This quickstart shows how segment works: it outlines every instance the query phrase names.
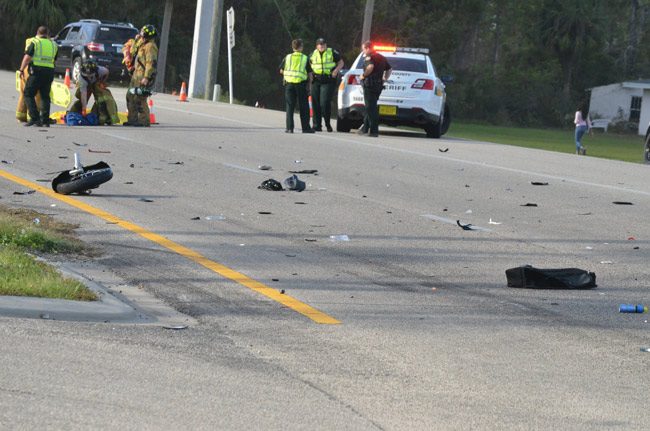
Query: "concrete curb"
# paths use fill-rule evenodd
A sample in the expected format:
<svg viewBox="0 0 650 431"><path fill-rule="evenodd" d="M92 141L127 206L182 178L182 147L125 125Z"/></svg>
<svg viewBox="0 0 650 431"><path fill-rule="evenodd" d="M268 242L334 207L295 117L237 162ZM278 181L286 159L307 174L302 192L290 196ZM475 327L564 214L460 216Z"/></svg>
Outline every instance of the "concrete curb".
<svg viewBox="0 0 650 431"><path fill-rule="evenodd" d="M51 320L91 322L146 324L172 327L193 325L197 324L196 320L175 310L142 290L122 283L110 272L93 263L67 263L53 262L37 257L37 259L51 265L61 272L65 277L75 279L83 283L98 296L99 300L90 302L58 299L8 296L0 296L0 316L26 318L37 318ZM107 287L107 285L119 286L119 292Z"/></svg>

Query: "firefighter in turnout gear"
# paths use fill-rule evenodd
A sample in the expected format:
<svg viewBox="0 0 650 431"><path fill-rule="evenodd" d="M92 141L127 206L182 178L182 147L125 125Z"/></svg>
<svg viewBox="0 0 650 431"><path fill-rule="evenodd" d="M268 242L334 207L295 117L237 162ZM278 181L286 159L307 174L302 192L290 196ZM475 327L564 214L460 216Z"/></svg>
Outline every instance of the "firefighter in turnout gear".
<svg viewBox="0 0 650 431"><path fill-rule="evenodd" d="M332 128L330 124L331 116L331 106L336 87L336 83L339 72L343 68L344 63L338 51L328 48L325 39L319 38L316 42L316 48L310 58L310 62L313 73L313 78L311 87L311 91L313 106L313 127L316 132L322 132L322 120L324 119L325 125L328 132L332 132Z"/></svg>
<svg viewBox="0 0 650 431"><path fill-rule="evenodd" d="M284 78L286 109L286 128L285 133L294 133L294 111L297 102L300 114L302 133L315 133L309 123L309 111L307 87L308 80L311 73L311 68L308 57L302 53L303 47L303 43L301 39L292 40L292 45L293 53L287 55L280 65L280 72Z"/></svg>
<svg viewBox="0 0 650 431"><path fill-rule="evenodd" d="M58 47L55 42L48 38L49 30L46 26L39 26L36 37L32 39L25 52L20 69L21 77L25 75L25 70L29 65L29 76L26 81L23 94L25 102L29 111L30 120L24 126L31 126L35 125L49 127L50 123L50 92L52 83L54 79L54 67L55 61L58 51ZM41 96L41 102L40 112L35 100L35 97L38 92Z"/></svg>
<svg viewBox="0 0 650 431"><path fill-rule="evenodd" d="M27 67L21 71L23 72L20 77L20 88L19 97L16 109L16 119L20 122L28 122L28 117L27 112L28 110L25 101L23 93L26 82L29 75L29 68ZM27 50L35 37L30 37L25 40L25 50ZM40 92L37 92L35 98L36 103L39 108L41 105Z"/></svg>
<svg viewBox="0 0 650 431"><path fill-rule="evenodd" d="M78 112L85 116L87 112L88 101L91 95L94 97L95 101L91 111L98 116L100 125L107 124L118 124L120 120L118 115L116 102L106 84L109 74L109 69L105 67L97 65L96 61L91 59L83 62L81 66L79 77L76 84L76 90L75 97L79 100L76 100L70 109L71 112Z"/></svg>
<svg viewBox="0 0 650 431"><path fill-rule="evenodd" d="M150 123L149 108L147 102L148 95L151 95L151 89L155 80L157 64L158 48L154 40L157 33L156 28L152 25L145 25L141 30L140 35L141 41L136 44L137 49L133 58L133 64L134 68L129 89L126 96L128 112L128 121L123 126L149 127Z"/></svg>

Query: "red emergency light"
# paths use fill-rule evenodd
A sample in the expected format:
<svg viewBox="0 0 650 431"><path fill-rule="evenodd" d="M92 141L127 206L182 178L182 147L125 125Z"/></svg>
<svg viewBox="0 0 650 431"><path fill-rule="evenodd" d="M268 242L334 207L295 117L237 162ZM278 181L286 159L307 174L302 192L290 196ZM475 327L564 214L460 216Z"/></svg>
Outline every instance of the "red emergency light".
<svg viewBox="0 0 650 431"><path fill-rule="evenodd" d="M375 51L390 52L396 52L397 48L396 46L392 45L382 45L376 44L372 46Z"/></svg>

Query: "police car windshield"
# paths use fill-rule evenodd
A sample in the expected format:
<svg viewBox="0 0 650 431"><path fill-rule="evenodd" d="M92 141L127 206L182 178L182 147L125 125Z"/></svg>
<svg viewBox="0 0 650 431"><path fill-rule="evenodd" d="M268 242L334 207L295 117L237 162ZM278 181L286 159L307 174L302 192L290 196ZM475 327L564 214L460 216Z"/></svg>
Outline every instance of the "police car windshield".
<svg viewBox="0 0 650 431"><path fill-rule="evenodd" d="M392 66L393 71L400 71L420 73L428 73L427 64L424 59L409 58L399 57L391 55L385 55L389 64ZM355 68L359 69L363 69L364 57L361 55L355 67Z"/></svg>
<svg viewBox="0 0 650 431"><path fill-rule="evenodd" d="M96 42L104 43L109 42L122 44L132 38L137 34L137 30L132 28L112 27L104 26L100 26L97 31L95 39Z"/></svg>

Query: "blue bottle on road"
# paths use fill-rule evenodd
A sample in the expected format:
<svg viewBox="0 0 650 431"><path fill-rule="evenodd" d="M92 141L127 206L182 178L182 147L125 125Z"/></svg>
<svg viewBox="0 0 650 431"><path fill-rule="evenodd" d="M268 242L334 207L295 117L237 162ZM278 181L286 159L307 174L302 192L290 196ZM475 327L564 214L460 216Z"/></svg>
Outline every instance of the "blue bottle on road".
<svg viewBox="0 0 650 431"><path fill-rule="evenodd" d="M636 305L632 304L621 304L619 308L619 312L622 313L644 313L648 311L648 307L640 304Z"/></svg>

